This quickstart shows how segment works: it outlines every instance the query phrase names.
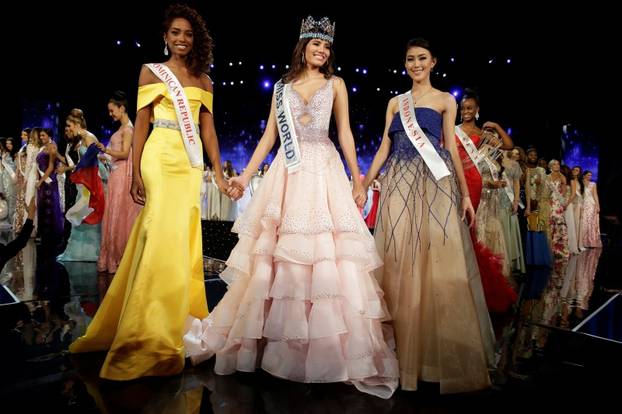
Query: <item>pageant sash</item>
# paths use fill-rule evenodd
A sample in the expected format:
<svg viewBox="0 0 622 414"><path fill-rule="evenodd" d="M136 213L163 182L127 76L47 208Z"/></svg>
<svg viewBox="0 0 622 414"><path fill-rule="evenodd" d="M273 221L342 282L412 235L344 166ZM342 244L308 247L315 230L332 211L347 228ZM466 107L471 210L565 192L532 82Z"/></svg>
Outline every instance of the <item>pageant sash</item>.
<svg viewBox="0 0 622 414"><path fill-rule="evenodd" d="M16 183L17 179L16 173L3 156L1 163L5 171L9 176L11 180L12 183Z"/></svg>
<svg viewBox="0 0 622 414"><path fill-rule="evenodd" d="M408 137L413 145L419 153L427 166L437 181L444 177L451 175L451 174L445 163L420 127L416 119L414 106L411 93L407 92L399 96L398 99L401 122Z"/></svg>
<svg viewBox="0 0 622 414"><path fill-rule="evenodd" d="M36 167L40 177L41 179L45 175L44 171L41 170L38 165L38 161L36 164ZM52 179L49 177L48 177L43 181L48 184L52 183ZM38 153L40 153L44 151L44 147L41 147Z"/></svg>
<svg viewBox="0 0 622 414"><path fill-rule="evenodd" d="M511 203L515 202L514 201L513 182L509 179L504 171L502 174L501 178L506 184L503 188L507 196ZM500 180L499 174L499 170L493 161L490 160L489 157L482 154L481 157L487 165L495 182ZM519 199L519 207L524 208L523 204Z"/></svg>
<svg viewBox="0 0 622 414"><path fill-rule="evenodd" d="M277 125L279 135L285 158L285 163L288 173L293 173L299 169L301 162L301 158L299 146L291 111L289 104L286 98L289 94L290 84L284 84L281 78L275 85L274 89L276 105Z"/></svg>
<svg viewBox="0 0 622 414"><path fill-rule="evenodd" d="M514 201L514 196L515 198L513 187L513 180L510 180L505 171L502 173L502 177L506 184L504 188L506 194L511 203L515 202ZM518 205L522 208L525 208L523 203L522 202L519 197Z"/></svg>
<svg viewBox="0 0 622 414"><path fill-rule="evenodd" d="M69 153L70 151L70 145L67 145L65 152L65 156L67 164L70 167L74 167L75 165L75 163L71 157Z"/></svg>
<svg viewBox="0 0 622 414"><path fill-rule="evenodd" d="M471 139L464 131L460 126L456 126L455 129L456 134L466 152L470 158L474 165L479 171L479 163L481 159L481 155L476 146Z"/></svg>
<svg viewBox="0 0 622 414"><path fill-rule="evenodd" d="M176 112L184 145L191 165L195 168L203 169L203 159L202 148L200 144L200 138L193 120L191 110L188 99L181 84L169 68L162 64L157 63L155 64L147 64L146 66L166 85Z"/></svg>

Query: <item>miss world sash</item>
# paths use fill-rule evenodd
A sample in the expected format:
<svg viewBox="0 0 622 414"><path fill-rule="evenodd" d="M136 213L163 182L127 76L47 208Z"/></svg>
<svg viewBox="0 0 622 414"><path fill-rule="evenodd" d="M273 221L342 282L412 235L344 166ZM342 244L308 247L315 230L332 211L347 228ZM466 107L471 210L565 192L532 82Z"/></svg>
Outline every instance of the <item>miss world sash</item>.
<svg viewBox="0 0 622 414"><path fill-rule="evenodd" d="M275 97L277 126L281 144L284 152L285 159L285 163L288 173L293 173L299 169L301 162L301 158L299 146L291 111L289 104L286 98L289 94L290 84L284 84L281 79L275 84L274 89Z"/></svg>
<svg viewBox="0 0 622 414"><path fill-rule="evenodd" d="M175 109L183 140L184 145L191 165L195 168L203 169L203 159L202 148L199 142L200 138L192 118L191 108L184 90L179 81L168 67L159 63L145 65L166 85Z"/></svg>
<svg viewBox="0 0 622 414"><path fill-rule="evenodd" d="M481 159L481 155L476 146L471 139L464 131L460 126L456 126L455 129L456 134L466 152L477 169L481 173L479 169L479 163Z"/></svg>
<svg viewBox="0 0 622 414"><path fill-rule="evenodd" d="M416 119L412 96L410 91L399 96L398 99L401 122L408 137L413 145L419 153L434 177L437 181L451 174L445 163L420 127Z"/></svg>

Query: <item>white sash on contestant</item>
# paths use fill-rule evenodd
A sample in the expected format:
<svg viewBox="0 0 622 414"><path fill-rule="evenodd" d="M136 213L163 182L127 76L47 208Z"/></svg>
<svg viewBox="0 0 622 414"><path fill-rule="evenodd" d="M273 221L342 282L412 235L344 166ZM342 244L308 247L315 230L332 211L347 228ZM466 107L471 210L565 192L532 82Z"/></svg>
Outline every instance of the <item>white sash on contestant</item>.
<svg viewBox="0 0 622 414"><path fill-rule="evenodd" d="M39 167L38 163L37 161L36 167L40 177L41 178L45 175L44 171L42 171ZM52 183L52 179L49 177L48 177L43 181L48 184ZM44 147L41 147L38 153L40 153L44 151Z"/></svg>
<svg viewBox="0 0 622 414"><path fill-rule="evenodd" d="M481 155L476 146L471 139L464 131L460 126L456 126L455 129L456 134L466 152L475 166L481 174L481 171L479 171L479 162L481 159Z"/></svg>
<svg viewBox="0 0 622 414"><path fill-rule="evenodd" d="M301 163L301 159L299 146L292 115L287 98L289 95L290 84L284 84L281 78L274 86L277 127L285 158L285 164L289 174L298 170Z"/></svg>
<svg viewBox="0 0 622 414"><path fill-rule="evenodd" d="M36 184L38 180L38 169L36 163L36 156L38 153L36 147L30 143L26 149L26 170L24 175L26 183L25 198L25 202L27 206L34 197L35 199L36 189Z"/></svg>
<svg viewBox="0 0 622 414"><path fill-rule="evenodd" d="M158 63L145 65L166 85L176 112L184 145L191 165L195 168L203 169L203 159L202 148L199 143L200 137L196 129L192 116L190 105L184 90L179 81L168 67L163 64Z"/></svg>
<svg viewBox="0 0 622 414"><path fill-rule="evenodd" d="M437 181L451 174L444 161L440 156L435 148L421 129L417 121L411 93L410 91L399 96L398 99L401 122L408 137Z"/></svg>
<svg viewBox="0 0 622 414"><path fill-rule="evenodd" d="M514 197L513 182L509 179L504 171L501 178L506 184L503 188L507 196L511 203L515 202L514 201ZM499 181L499 174L498 169L494 162L493 162L486 156L482 154L480 159L483 159L487 165L490 171L494 181ZM519 200L519 207L524 208L523 203Z"/></svg>
<svg viewBox="0 0 622 414"><path fill-rule="evenodd" d="M2 165L4 169L9 176L11 180L12 183L16 183L17 179L16 173L13 169L9 164L6 159L2 158Z"/></svg>
<svg viewBox="0 0 622 414"><path fill-rule="evenodd" d="M67 145L65 152L65 156L67 163L67 164L69 167L73 167L76 165L69 154L70 150L70 145Z"/></svg>

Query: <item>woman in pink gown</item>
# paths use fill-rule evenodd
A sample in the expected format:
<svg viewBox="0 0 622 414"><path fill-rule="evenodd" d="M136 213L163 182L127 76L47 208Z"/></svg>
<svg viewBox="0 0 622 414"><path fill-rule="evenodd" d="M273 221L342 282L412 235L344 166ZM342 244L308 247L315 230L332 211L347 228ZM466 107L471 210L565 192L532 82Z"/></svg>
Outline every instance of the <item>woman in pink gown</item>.
<svg viewBox="0 0 622 414"><path fill-rule="evenodd" d="M584 189L583 200L583 211L581 217L581 235L584 248L585 247L602 247L602 243L600 234L599 211L600 213L599 199L598 197L596 183L591 181L592 173L586 170L583 174Z"/></svg>
<svg viewBox="0 0 622 414"><path fill-rule="evenodd" d="M101 248L97 266L99 272L116 273L134 222L140 210L140 206L133 202L130 193L132 178L132 168L131 145L133 130L133 126L126 112L127 104L127 98L123 92L117 91L109 101L108 106L109 114L114 121L119 121L122 126L112 135L108 148L99 142L99 149L105 153L111 165L111 172L108 179L107 197L102 226Z"/></svg>
<svg viewBox="0 0 622 414"><path fill-rule="evenodd" d="M382 292L370 272L381 265L374 242L357 207L364 204L366 196L361 182L352 133L349 124L347 90L343 79L333 76L332 25L326 17L317 22L310 17L304 21L299 41L294 51L290 70L283 78L284 87L283 106L289 104L293 126L298 136L301 163L297 171L288 171L282 146L247 209L236 221L233 229L240 237L227 262L228 267L221 276L229 285L228 291L207 319L190 321L189 331L184 338L187 354L195 364L216 354L215 369L216 374L230 374L236 371L254 371L258 366L277 377L306 383L349 382L362 391L388 399L397 387L398 377L397 360L384 335L381 322L389 318ZM280 107L274 99L266 129L243 175L230 180L235 185L245 187L272 147L278 133L276 112ZM352 190L338 152L328 136L329 121L334 111L341 146L354 180Z"/></svg>

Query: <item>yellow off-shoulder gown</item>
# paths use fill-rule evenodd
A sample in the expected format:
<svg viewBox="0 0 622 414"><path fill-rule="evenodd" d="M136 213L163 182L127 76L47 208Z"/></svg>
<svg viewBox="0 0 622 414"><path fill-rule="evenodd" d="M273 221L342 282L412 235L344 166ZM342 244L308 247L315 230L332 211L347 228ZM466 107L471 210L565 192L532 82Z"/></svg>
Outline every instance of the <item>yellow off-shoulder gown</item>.
<svg viewBox="0 0 622 414"><path fill-rule="evenodd" d="M100 377L115 380L128 380L145 376L173 375L183 370L185 356L183 338L185 322L189 315L201 319L208 316L202 260L200 193L202 170L190 166L179 129L154 128L145 144L141 162L141 172L146 192L146 203L135 223L118 270L95 316L84 335L71 344L69 352L76 353L108 350L108 354L100 372ZM166 86L162 83L139 86L137 104L138 110L149 105L153 105L153 118L176 121L176 114ZM200 108L204 105L211 113L213 97L211 93L197 87L184 87L196 123L198 123Z"/></svg>

